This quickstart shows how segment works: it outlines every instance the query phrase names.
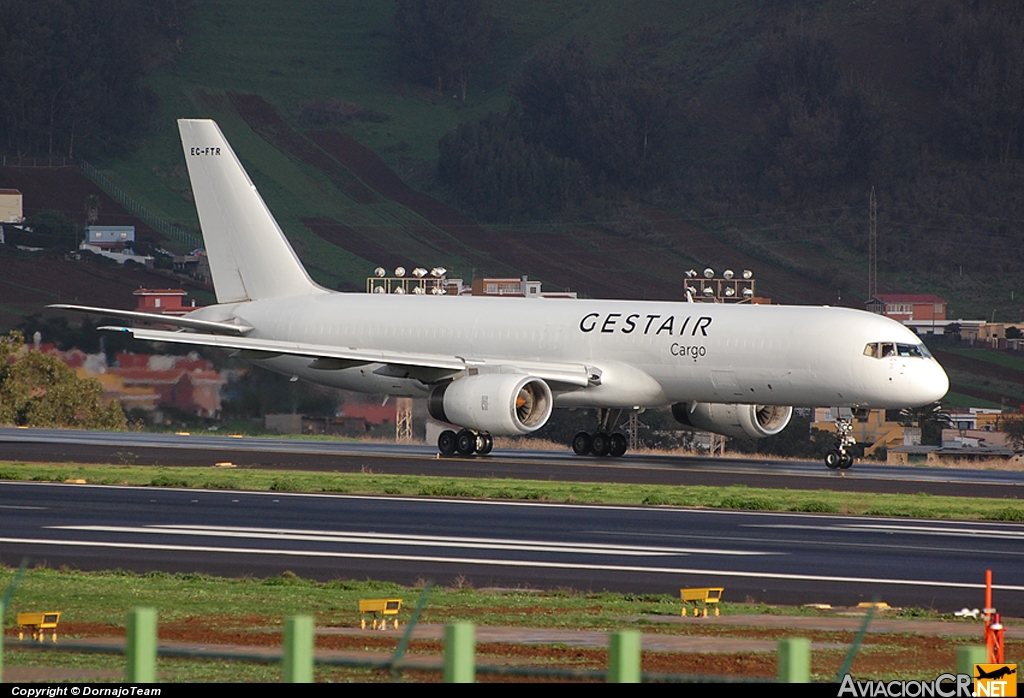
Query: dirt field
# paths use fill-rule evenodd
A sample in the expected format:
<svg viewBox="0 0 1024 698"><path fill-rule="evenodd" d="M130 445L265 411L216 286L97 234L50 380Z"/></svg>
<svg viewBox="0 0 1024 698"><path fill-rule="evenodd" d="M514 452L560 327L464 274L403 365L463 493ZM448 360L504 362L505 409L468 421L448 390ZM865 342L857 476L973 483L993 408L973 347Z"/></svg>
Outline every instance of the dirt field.
<svg viewBox="0 0 1024 698"><path fill-rule="evenodd" d="M863 620L858 616L839 613L833 616L811 617L783 616L742 616L681 619L661 616L638 620L643 633L642 668L644 672L763 679L773 678L777 671L776 651L778 640L802 636L812 641L812 673L816 680L833 681ZM879 618L874 621L853 664L852 673L857 678L905 679L934 677L955 668L956 647L980 643L981 624ZM495 628L477 627L477 662L481 665L543 666L600 671L607 666L607 635L602 632L528 628ZM159 623L161 643L209 646L258 654L258 648L280 648L282 640L279 619L267 617L224 618L206 617ZM354 627L317 627L316 651L327 656L385 659L393 653L404 629L373 630ZM124 637L124 628L109 624L70 622L61 624L61 642L70 648L77 642ZM411 661L440 663L442 625L418 625L407 654ZM1021 621L1008 620L1007 653L1009 661L1021 656L1024 645ZM415 672L415 679L437 680L437 674ZM7 666L8 680L14 679L18 668Z"/></svg>

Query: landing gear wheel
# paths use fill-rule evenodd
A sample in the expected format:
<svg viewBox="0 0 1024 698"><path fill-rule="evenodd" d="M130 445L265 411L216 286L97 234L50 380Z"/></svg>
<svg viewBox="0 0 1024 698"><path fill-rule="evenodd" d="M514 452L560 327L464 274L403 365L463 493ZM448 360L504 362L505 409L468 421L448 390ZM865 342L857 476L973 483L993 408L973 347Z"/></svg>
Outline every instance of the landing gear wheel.
<svg viewBox="0 0 1024 698"><path fill-rule="evenodd" d="M838 469L842 461L842 454L835 450L832 450L827 453L825 457L825 465L830 469Z"/></svg>
<svg viewBox="0 0 1024 698"><path fill-rule="evenodd" d="M591 454L592 442L590 434L586 432L579 432L573 437L572 444L572 448L575 454L581 456L585 456Z"/></svg>
<svg viewBox="0 0 1024 698"><path fill-rule="evenodd" d="M493 437L489 434L485 433L477 434L476 441L476 453L481 456L489 454L493 448Z"/></svg>
<svg viewBox="0 0 1024 698"><path fill-rule="evenodd" d="M466 456L472 455L476 449L477 435L468 430L460 430L456 436L456 450L459 455Z"/></svg>
<svg viewBox="0 0 1024 698"><path fill-rule="evenodd" d="M609 456L617 458L623 456L626 452L628 448L628 443L626 437L620 433L614 433L611 437L611 443L609 452Z"/></svg>
<svg viewBox="0 0 1024 698"><path fill-rule="evenodd" d="M849 469L852 465L854 460L852 455L848 453L843 453L840 458L840 461L838 465L838 469L844 470Z"/></svg>
<svg viewBox="0 0 1024 698"><path fill-rule="evenodd" d="M444 430L439 434L437 443L439 453L444 456L451 456L455 454L456 450L456 433L450 430Z"/></svg>
<svg viewBox="0 0 1024 698"><path fill-rule="evenodd" d="M612 445L611 437L607 433L601 432L597 432L592 437L591 441L592 451L594 455L602 457L609 455Z"/></svg>

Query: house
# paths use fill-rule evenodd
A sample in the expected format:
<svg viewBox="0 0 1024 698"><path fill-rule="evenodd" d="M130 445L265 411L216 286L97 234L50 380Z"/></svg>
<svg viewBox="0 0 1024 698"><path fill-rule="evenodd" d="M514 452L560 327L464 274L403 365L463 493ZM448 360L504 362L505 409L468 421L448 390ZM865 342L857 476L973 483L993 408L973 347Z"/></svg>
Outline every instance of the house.
<svg viewBox="0 0 1024 698"><path fill-rule="evenodd" d="M896 320L909 327L919 334L943 334L950 321L946 318L947 302L940 297L930 294L876 294L866 305L866 309L877 314L881 314Z"/></svg>
<svg viewBox="0 0 1024 698"><path fill-rule="evenodd" d="M181 288L153 289L140 288L132 293L137 299L137 305L136 310L142 312L181 316L197 308L194 299L190 306L184 305L183 300L187 292Z"/></svg>
<svg viewBox="0 0 1024 698"><path fill-rule="evenodd" d="M93 225L87 227L85 244L106 250L121 249L131 246L135 241L135 226L101 226Z"/></svg>
<svg viewBox="0 0 1024 698"><path fill-rule="evenodd" d="M576 298L577 294L573 292L542 292L542 282L530 280L525 276L520 277L498 278L488 278L474 279L471 288L471 296L497 296L535 298Z"/></svg>
<svg viewBox="0 0 1024 698"><path fill-rule="evenodd" d="M18 224L24 220L23 209L23 195L18 189L0 189L0 224L5 223Z"/></svg>

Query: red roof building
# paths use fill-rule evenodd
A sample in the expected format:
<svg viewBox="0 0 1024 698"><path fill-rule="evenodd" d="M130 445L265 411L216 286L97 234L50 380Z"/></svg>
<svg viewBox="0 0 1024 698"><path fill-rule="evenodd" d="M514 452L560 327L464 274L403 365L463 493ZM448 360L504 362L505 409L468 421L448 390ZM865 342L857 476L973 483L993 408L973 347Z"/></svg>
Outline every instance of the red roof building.
<svg viewBox="0 0 1024 698"><path fill-rule="evenodd" d="M138 298L136 311L180 316L197 308L194 301L191 306L184 305L183 300L187 293L184 289L148 289L140 288L132 293Z"/></svg>
<svg viewBox="0 0 1024 698"><path fill-rule="evenodd" d="M884 315L901 322L932 322L945 324L947 304L945 300L935 295L927 294L877 294L867 304L867 309L872 312Z"/></svg>

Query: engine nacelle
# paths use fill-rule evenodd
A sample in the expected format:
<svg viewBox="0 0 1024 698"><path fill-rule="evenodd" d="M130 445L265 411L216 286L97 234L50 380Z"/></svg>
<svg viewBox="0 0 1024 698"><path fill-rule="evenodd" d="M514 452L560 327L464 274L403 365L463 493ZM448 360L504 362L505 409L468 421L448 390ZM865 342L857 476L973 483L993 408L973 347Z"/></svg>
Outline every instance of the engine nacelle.
<svg viewBox="0 0 1024 698"><path fill-rule="evenodd" d="M673 417L684 426L726 435L739 437L762 438L778 434L787 426L792 416L793 408L789 406L707 403L677 403L672 406Z"/></svg>
<svg viewBox="0 0 1024 698"><path fill-rule="evenodd" d="M428 412L436 419L471 429L488 432L493 435L507 435L526 434L537 430L549 420L553 406L552 394L548 385L539 378L517 374L499 374L495 373L465 377L434 388L428 398Z"/></svg>

